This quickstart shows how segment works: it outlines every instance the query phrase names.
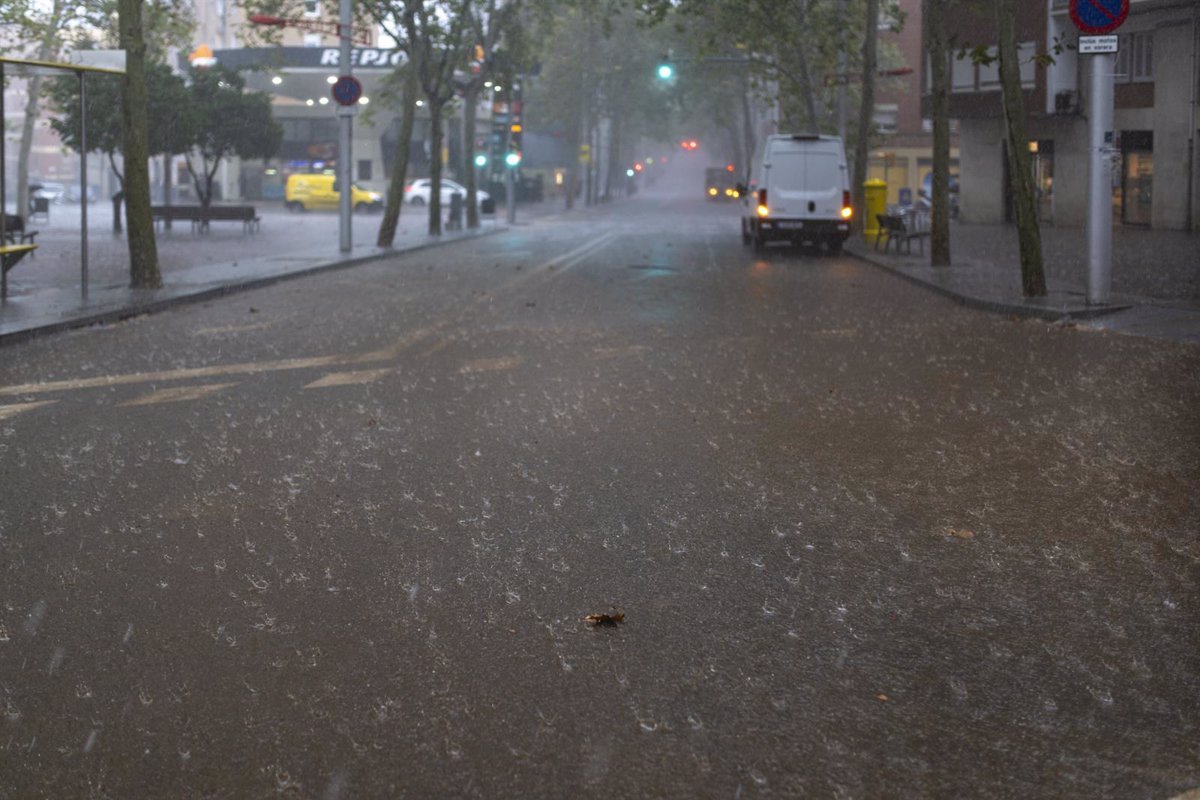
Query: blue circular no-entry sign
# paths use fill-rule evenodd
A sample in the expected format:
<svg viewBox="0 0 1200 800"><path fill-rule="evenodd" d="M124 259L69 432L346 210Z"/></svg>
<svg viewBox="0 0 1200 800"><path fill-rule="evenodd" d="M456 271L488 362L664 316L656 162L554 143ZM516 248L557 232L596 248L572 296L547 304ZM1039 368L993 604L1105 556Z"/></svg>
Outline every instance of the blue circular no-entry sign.
<svg viewBox="0 0 1200 800"><path fill-rule="evenodd" d="M1081 32L1087 34L1101 34L1108 33L1118 28L1127 18L1129 11L1129 0L1070 0L1069 11L1071 19Z"/></svg>
<svg viewBox="0 0 1200 800"><path fill-rule="evenodd" d="M331 93L333 98L340 106L354 106L362 96L363 90L361 82L354 76L340 76L332 86Z"/></svg>

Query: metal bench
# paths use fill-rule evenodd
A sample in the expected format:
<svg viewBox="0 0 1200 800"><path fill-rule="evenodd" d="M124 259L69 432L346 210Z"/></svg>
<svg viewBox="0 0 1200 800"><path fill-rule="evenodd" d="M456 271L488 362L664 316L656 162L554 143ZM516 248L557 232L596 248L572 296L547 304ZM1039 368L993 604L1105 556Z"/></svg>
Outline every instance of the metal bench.
<svg viewBox="0 0 1200 800"><path fill-rule="evenodd" d="M930 231L920 224L920 220L914 216L903 214L876 214L880 229L875 241L874 249L878 251L880 240L884 242L884 253L888 252L888 247L895 241L895 252L899 255L901 243L905 246L907 252L911 255L911 244L913 240L917 240L920 246L920 252L923 256L924 240L930 236Z"/></svg>
<svg viewBox="0 0 1200 800"><path fill-rule="evenodd" d="M193 232L205 232L209 230L209 223L213 221L227 221L242 222L244 232L257 232L261 223L254 206L191 206L165 205L151 207L152 217L156 223L160 221L187 221L191 223Z"/></svg>
<svg viewBox="0 0 1200 800"><path fill-rule="evenodd" d="M35 244L39 231L28 231L25 226L25 219L19 215L13 214L5 214L4 225L4 242L0 242L0 244Z"/></svg>

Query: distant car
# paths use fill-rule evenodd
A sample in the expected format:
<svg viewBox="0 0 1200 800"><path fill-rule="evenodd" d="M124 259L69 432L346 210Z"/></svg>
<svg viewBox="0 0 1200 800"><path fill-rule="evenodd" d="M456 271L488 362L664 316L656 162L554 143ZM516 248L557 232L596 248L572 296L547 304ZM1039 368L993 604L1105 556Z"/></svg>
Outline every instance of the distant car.
<svg viewBox="0 0 1200 800"><path fill-rule="evenodd" d="M411 182L405 189L404 199L408 204L419 206L428 204L431 196L431 179L418 179ZM465 203L467 193L467 189L457 182L445 178L441 180L440 195L440 202L443 207L449 207L451 195L455 193L461 194ZM490 207L490 193L477 189L477 203L481 208Z"/></svg>
<svg viewBox="0 0 1200 800"><path fill-rule="evenodd" d="M30 186L31 193L33 197L42 197L47 199L53 203L58 203L62 201L66 192L66 188L63 183L51 181L31 181Z"/></svg>
<svg viewBox="0 0 1200 800"><path fill-rule="evenodd" d="M334 175L297 173L288 176L285 188L285 207L292 212L327 209L338 209L340 201L340 195ZM378 211L382 209L382 195L376 192L367 191L352 183L351 188L351 205L356 212Z"/></svg>

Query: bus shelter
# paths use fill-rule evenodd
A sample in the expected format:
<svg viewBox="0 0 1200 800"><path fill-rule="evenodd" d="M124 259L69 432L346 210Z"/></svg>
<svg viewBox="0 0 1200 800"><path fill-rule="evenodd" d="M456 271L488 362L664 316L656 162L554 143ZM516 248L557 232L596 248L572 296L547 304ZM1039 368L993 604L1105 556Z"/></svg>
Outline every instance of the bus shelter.
<svg viewBox="0 0 1200 800"><path fill-rule="evenodd" d="M123 51L81 51L76 53L80 63L41 61L0 56L0 87L9 75L26 78L35 76L52 77L75 75L79 85L81 131L80 136L80 168L81 198L87 197L86 78L91 73L124 75ZM37 247L33 244L9 244L5 227L7 223L6 169L4 136L0 136L0 301L6 301L8 289L7 272L19 261ZM88 253L87 202L80 202L81 244L80 254L81 298L86 301L88 293ZM0 120L4 119L4 91L0 88ZM18 215L27 216L27 209L17 209ZM104 60L111 63L101 65Z"/></svg>

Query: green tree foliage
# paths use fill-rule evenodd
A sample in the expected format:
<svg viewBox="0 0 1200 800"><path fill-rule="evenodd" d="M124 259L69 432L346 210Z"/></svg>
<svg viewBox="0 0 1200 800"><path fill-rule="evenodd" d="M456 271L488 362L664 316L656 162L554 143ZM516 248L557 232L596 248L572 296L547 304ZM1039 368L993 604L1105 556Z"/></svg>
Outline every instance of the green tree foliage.
<svg viewBox="0 0 1200 800"><path fill-rule="evenodd" d="M222 160L232 156L248 159L266 159L274 155L282 143L283 129L272 117L270 96L265 93L246 91L244 79L234 70L218 66L205 69L193 69L187 95L188 112L192 118L195 132L191 151L186 153L187 166L202 207L211 205L215 177Z"/></svg>

